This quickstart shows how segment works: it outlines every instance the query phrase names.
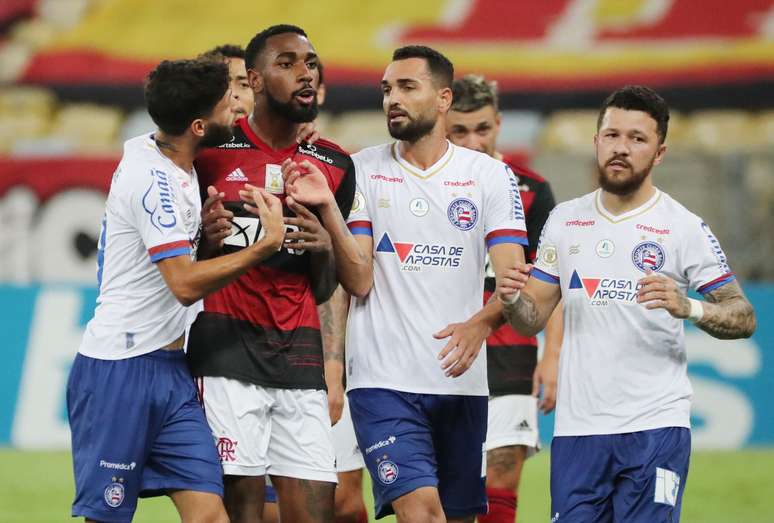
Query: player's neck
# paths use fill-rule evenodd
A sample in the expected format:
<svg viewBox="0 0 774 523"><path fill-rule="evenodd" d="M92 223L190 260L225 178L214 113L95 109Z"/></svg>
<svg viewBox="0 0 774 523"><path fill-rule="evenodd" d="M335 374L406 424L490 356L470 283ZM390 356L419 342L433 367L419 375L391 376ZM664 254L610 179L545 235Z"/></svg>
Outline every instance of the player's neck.
<svg viewBox="0 0 774 523"><path fill-rule="evenodd" d="M656 188L652 184L649 178L635 191L626 195L618 195L602 190L601 197L601 203L606 210L613 215L617 216L638 208L650 200L656 192Z"/></svg>
<svg viewBox="0 0 774 523"><path fill-rule="evenodd" d="M267 145L272 149L277 150L284 149L296 143L296 138L299 125L286 119L270 113L264 110L260 110L256 107L248 118L248 124L252 131L257 136Z"/></svg>
<svg viewBox="0 0 774 523"><path fill-rule="evenodd" d="M415 142L400 141L398 146L401 157L410 164L422 170L425 170L434 165L447 151L450 146L443 131L437 126L429 133Z"/></svg>
<svg viewBox="0 0 774 523"><path fill-rule="evenodd" d="M193 143L186 134L179 136L170 136L159 130L154 133L153 138L160 152L171 160L176 165L187 173L191 173L193 168L193 164L196 154L196 144Z"/></svg>

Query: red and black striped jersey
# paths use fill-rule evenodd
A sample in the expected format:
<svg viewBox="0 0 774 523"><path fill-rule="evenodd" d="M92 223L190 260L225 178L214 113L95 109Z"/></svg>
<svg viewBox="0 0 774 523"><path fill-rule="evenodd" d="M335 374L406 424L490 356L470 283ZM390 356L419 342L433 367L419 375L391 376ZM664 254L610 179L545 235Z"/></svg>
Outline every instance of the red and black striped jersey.
<svg viewBox="0 0 774 523"><path fill-rule="evenodd" d="M532 389L532 378L537 362L537 341L535 337L523 336L506 324L491 334L487 339L488 382L491 395L530 394ZM555 205L554 197L549 183L538 174L514 162L507 157L502 160L509 165L518 178L520 194L525 213L529 246L525 252L526 262L534 262L539 237L551 211ZM485 283L485 303L489 300L495 289L495 277L487 277Z"/></svg>
<svg viewBox="0 0 774 523"><path fill-rule="evenodd" d="M221 376L269 387L286 388L324 389L323 359L319 320L310 280L311 258L308 252L283 248L278 253L252 268L232 283L204 298L204 307L191 328L188 351L192 373L196 376ZM224 205L234 213L231 236L225 240L224 254L244 248L258 240L261 230L259 218L244 210L238 192L246 182L265 189L285 201L284 186L279 167L285 159L308 160L316 165L326 176L343 216L347 217L352 206L355 188L354 167L349 155L335 144L321 139L312 145L302 144L275 151L255 135L245 118L236 123L234 139L229 143L203 151L195 163L204 197L209 184L225 194ZM284 206L284 214L291 217L293 212Z"/></svg>

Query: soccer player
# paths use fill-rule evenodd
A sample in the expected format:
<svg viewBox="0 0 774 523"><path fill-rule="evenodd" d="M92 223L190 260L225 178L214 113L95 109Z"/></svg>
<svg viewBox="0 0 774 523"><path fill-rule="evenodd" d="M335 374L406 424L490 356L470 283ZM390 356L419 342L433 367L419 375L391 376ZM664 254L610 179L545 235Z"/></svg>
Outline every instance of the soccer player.
<svg viewBox="0 0 774 523"><path fill-rule="evenodd" d="M216 145L230 139L234 115L226 65L208 61L163 61L149 74L145 89L147 108L158 129L125 142L123 157L112 179L101 230L98 255L99 296L94 316L89 322L69 376L67 398L76 489L72 515L85 517L87 521L123 522L132 520L139 497L169 494L184 522L228 522L222 501L222 472L211 433L199 404L183 350L188 306L247 271L251 266L273 255L283 243L284 229L280 200L260 189L240 192L245 210L260 218L265 230L263 238L240 252L214 260L196 261L192 258L200 239L200 197L194 158L201 147ZM215 201L207 199L205 213Z"/></svg>
<svg viewBox="0 0 774 523"><path fill-rule="evenodd" d="M228 44L224 44L208 50L198 58L214 60L222 60L228 65L231 91L235 102L235 112L238 118L247 117L252 110L253 104L253 94L248 81L244 57L244 49L238 45Z"/></svg>
<svg viewBox="0 0 774 523"><path fill-rule="evenodd" d="M422 46L406 46L395 51L381 83L388 130L396 142L366 149L354 155L359 187L348 224L372 270L367 286L353 293L347 328L347 378L348 398L358 443L373 480L377 517L394 512L400 522L472 521L476 514L486 512L484 446L487 418L486 355L479 352L485 339L501 321L501 306L495 300L478 310L483 290L484 262L487 248L497 277L515 260L522 260L527 233L516 180L505 164L481 153L453 145L446 140L446 117L452 102L453 65L438 51Z"/></svg>
<svg viewBox="0 0 774 523"><path fill-rule="evenodd" d="M324 357L316 304L327 301L340 279L347 289L360 275L339 270L338 247L323 227L332 215L349 214L354 194L354 167L349 156L333 143L320 139L312 145L298 143L296 137L301 123L314 121L318 111L316 97L318 57L303 30L295 26L278 24L258 33L246 47L245 60L254 97L252 115L237 122L234 141L202 152L196 164L202 178L225 193L222 212L229 221L222 251L226 253L246 248L262 235L260 222L240 210L235 188L247 182L278 196L284 204L287 239L281 251L228 286L204 300L204 310L190 329L189 360L193 374L197 377L207 418L218 442L225 478L224 502L232 522L260 521L264 500L265 475L269 475L278 494L281 520L295 522L325 522L332 521L336 475L328 402L325 394ZM315 201L305 207L292 198L281 172L282 163L292 158L301 166L315 166L324 173L324 186L334 197L330 206L323 210Z"/></svg>
<svg viewBox="0 0 774 523"><path fill-rule="evenodd" d="M652 168L664 160L669 111L662 97L644 86L627 86L612 93L602 105L594 138L600 188L593 193L556 206L544 228L536 264L527 281L529 267L519 263L498 285L499 296L506 304L504 313L512 327L526 334L540 331L559 299L563 299L565 331L561 350L555 430L551 454L552 519L561 523L597 521L632 522L678 521L689 464L691 387L688 379L683 320L687 319L714 337L728 339L751 336L755 328L755 314L731 271L719 243L705 222L653 185ZM703 295L704 301L686 297L688 287Z"/></svg>
<svg viewBox="0 0 774 523"><path fill-rule="evenodd" d="M546 326L544 355L539 369L537 363L537 338L521 335L505 324L486 339L489 389L490 393L487 438L487 493L489 508L487 515L478 517L479 523L513 523L516 519L518 488L524 461L539 449L539 436L537 424L538 401L536 395L540 384L544 384L544 395L541 406L546 413L552 410L555 400L555 386L561 336L561 308L559 306ZM496 82L487 82L482 76L468 75L453 82L453 104L447 118L447 133L452 143L482 152L506 163L516 175L521 199L524 207L529 244L526 259L533 262L539 236L555 202L550 186L545 179L497 151L496 146L501 124ZM495 277L488 265L484 297L487 301L495 290Z"/></svg>

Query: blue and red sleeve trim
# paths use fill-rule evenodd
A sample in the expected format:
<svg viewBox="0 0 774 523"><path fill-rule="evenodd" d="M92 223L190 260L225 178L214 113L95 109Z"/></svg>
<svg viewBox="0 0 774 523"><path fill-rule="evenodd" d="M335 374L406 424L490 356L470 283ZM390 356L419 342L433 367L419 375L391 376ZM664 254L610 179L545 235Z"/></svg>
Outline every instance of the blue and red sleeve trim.
<svg viewBox="0 0 774 523"><path fill-rule="evenodd" d="M180 241L172 242L153 247L148 250L151 262L155 263L164 259L184 255L190 255L191 251L191 246L189 240L182 240Z"/></svg>
<svg viewBox="0 0 774 523"><path fill-rule="evenodd" d="M347 224L350 231L353 235L362 235L373 236L372 225L371 221L363 220L356 221L352 221Z"/></svg>
<svg viewBox="0 0 774 523"><path fill-rule="evenodd" d="M558 277L543 271L535 267L534 266L531 272L531 276L537 279L548 283L555 284L559 284L560 278Z"/></svg>
<svg viewBox="0 0 774 523"><path fill-rule="evenodd" d="M527 235L526 231L511 229L502 229L498 230L495 230L486 235L485 241L487 249L491 248L492 246L504 243L515 243L527 247L528 245Z"/></svg>
<svg viewBox="0 0 774 523"><path fill-rule="evenodd" d="M703 295L704 295L732 281L736 279L734 272L729 272L699 287L696 291Z"/></svg>

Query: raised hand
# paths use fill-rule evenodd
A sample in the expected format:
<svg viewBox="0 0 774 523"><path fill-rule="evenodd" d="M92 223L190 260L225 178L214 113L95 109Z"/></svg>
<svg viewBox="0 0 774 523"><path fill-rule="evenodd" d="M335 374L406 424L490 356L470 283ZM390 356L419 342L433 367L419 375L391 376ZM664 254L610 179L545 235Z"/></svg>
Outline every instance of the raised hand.
<svg viewBox="0 0 774 523"><path fill-rule="evenodd" d="M304 160L299 163L287 158L283 163L281 167L285 185L285 193L296 201L307 206L317 206L335 203L335 198L328 184L327 179L320 169L308 160Z"/></svg>
<svg viewBox="0 0 774 523"><path fill-rule="evenodd" d="M298 131L296 137L296 142L301 143L312 144L320 138L320 135L316 127L316 123L314 122L306 122L299 125Z"/></svg>
<svg viewBox="0 0 774 523"><path fill-rule="evenodd" d="M332 250L332 244L330 235L322 225L316 215L290 197L286 197L286 205L297 215L294 217L285 217L284 221L286 225L294 226L298 229L287 233L285 237L285 245L287 249L302 250L307 250L311 252L324 252Z"/></svg>
<svg viewBox="0 0 774 523"><path fill-rule="evenodd" d="M262 189L245 183L244 189L239 191L240 196L244 202L243 207L249 212L259 217L262 229L262 236L256 244L261 243L274 250L278 251L283 245L285 233L285 227L283 217L283 209L281 201L275 196Z"/></svg>
<svg viewBox="0 0 774 523"><path fill-rule="evenodd" d="M225 193L220 192L213 186L207 186L208 197L203 204L201 212L203 239L209 249L219 249L223 247L224 241L231 233L231 220L234 214L230 211L226 210L222 203Z"/></svg>

